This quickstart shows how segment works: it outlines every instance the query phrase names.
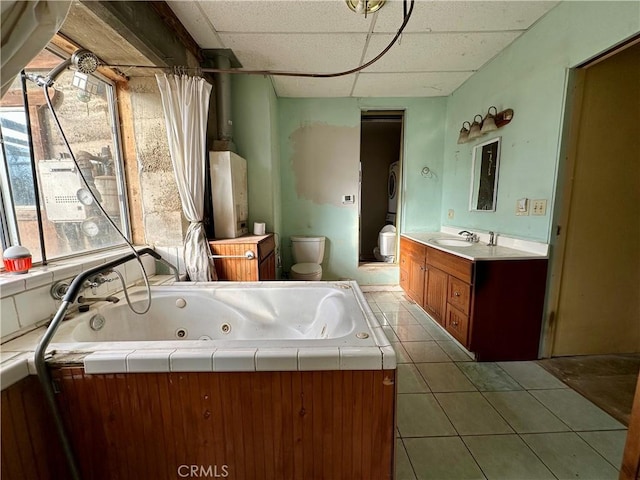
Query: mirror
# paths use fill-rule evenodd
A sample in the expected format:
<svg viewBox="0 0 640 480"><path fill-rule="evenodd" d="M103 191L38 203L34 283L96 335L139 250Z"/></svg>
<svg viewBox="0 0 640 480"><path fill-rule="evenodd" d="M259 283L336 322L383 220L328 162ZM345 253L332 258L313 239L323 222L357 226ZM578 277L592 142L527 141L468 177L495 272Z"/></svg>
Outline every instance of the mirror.
<svg viewBox="0 0 640 480"><path fill-rule="evenodd" d="M469 211L496 211L496 206L501 137L496 137L474 147L473 154L471 182L470 200Z"/></svg>

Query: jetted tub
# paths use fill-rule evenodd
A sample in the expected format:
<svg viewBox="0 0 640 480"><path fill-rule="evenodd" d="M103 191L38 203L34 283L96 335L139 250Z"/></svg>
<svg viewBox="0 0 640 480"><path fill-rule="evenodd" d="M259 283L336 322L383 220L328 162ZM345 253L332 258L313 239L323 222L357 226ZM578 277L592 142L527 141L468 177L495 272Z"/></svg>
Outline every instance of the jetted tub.
<svg viewBox="0 0 640 480"><path fill-rule="evenodd" d="M146 315L132 314L123 298L116 304L100 303L62 323L49 346L47 364L56 388L56 400L83 478L179 478L187 471L224 472L230 479L335 478L363 478L381 480L392 478L395 440L396 378L395 354L356 282L264 282L260 283L202 283L152 287L152 307ZM137 310L146 307L146 292L139 287L130 293ZM13 341L41 338L43 328ZM126 436L128 449L113 440Z"/></svg>
<svg viewBox="0 0 640 480"><path fill-rule="evenodd" d="M206 370L239 369L260 370L259 359L275 355L295 361L297 370L314 369L306 358L321 358L320 365L327 360L338 369L362 368L367 369L395 368L395 353L356 282L343 281L339 282L266 282L244 283L204 283L151 287L152 303L149 312L140 316L132 312L123 296L118 304L103 303L62 323L51 343L50 350L95 353L85 358L85 368L93 371L93 360L104 360L107 351L128 351L125 371L145 371L144 366L128 360L143 356L146 360L155 357L176 359L186 355L192 358L213 356L212 368ZM148 303L145 288L138 287L131 290L129 295L135 310L142 311ZM222 358L243 358L245 367L231 366ZM108 373L100 363L100 373ZM177 362L170 361L169 369Z"/></svg>

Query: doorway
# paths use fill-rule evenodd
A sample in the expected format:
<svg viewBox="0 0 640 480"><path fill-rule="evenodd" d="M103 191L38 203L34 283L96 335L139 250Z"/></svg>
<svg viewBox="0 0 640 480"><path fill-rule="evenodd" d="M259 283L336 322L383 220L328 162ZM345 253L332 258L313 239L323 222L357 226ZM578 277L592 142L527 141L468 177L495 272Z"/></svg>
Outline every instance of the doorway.
<svg viewBox="0 0 640 480"><path fill-rule="evenodd" d="M366 111L361 114L360 168L359 255L359 263L395 264L396 260L395 255L397 243L397 228L400 212L401 170L402 144L404 117L404 111Z"/></svg>
<svg viewBox="0 0 640 480"><path fill-rule="evenodd" d="M636 131L640 118L640 72L637 61L640 56L640 38L625 47L575 70L575 85L563 185L559 197L562 210L557 218L559 231L554 247L552 283L549 307L552 319L546 343L548 356L557 356L636 353L640 351L640 209L640 141Z"/></svg>

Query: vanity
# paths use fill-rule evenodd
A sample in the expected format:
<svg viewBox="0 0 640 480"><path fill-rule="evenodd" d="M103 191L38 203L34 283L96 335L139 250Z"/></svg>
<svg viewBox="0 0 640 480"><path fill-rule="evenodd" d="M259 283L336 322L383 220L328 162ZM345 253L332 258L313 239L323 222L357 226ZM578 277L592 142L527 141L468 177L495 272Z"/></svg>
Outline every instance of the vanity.
<svg viewBox="0 0 640 480"><path fill-rule="evenodd" d="M486 242L471 243L440 232L403 233L400 238L400 285L407 295L480 361L532 360L538 358L538 352L543 314L548 260L545 252L526 251L504 246L488 246Z"/></svg>

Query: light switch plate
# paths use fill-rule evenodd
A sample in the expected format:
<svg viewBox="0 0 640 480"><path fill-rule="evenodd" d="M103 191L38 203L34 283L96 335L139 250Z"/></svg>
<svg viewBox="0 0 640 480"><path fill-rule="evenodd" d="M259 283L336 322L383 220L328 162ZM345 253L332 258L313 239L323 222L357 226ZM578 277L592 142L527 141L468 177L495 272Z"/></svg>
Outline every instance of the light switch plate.
<svg viewBox="0 0 640 480"><path fill-rule="evenodd" d="M453 209L449 209L448 212L448 219L454 219L454 217L455 213Z"/></svg>
<svg viewBox="0 0 640 480"><path fill-rule="evenodd" d="M546 215L547 201L546 199L538 199L532 201L532 215L541 216L542 216Z"/></svg>
<svg viewBox="0 0 640 480"><path fill-rule="evenodd" d="M345 204L354 204L355 202L355 195L343 195L342 198L342 203Z"/></svg>
<svg viewBox="0 0 640 480"><path fill-rule="evenodd" d="M529 200L526 198L517 199L515 213L516 211L516 216L525 216L529 215Z"/></svg>

